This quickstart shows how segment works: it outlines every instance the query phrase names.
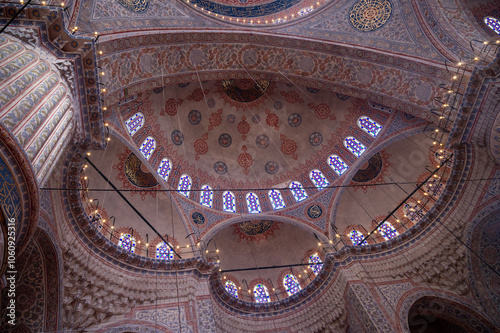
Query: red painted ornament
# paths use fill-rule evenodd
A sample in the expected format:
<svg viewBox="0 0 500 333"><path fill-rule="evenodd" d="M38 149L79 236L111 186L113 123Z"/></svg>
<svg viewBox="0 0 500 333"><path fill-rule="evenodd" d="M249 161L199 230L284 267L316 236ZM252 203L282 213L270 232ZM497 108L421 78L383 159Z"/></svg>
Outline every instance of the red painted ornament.
<svg viewBox="0 0 500 333"><path fill-rule="evenodd" d="M242 147L242 151L244 151L239 155L237 160L239 165L244 169L244 174L247 175L249 174L249 168L252 164L253 163L253 159L251 155L247 153L247 148L245 145Z"/></svg>
<svg viewBox="0 0 500 333"><path fill-rule="evenodd" d="M288 102L293 104L296 103L303 103L304 101L298 94L298 93L294 91L284 92L286 91L281 91L281 95L285 97Z"/></svg>
<svg viewBox="0 0 500 333"><path fill-rule="evenodd" d="M297 143L293 140L289 139L288 140L284 134L280 134L280 138L282 141L281 149L284 154L290 155L293 159L297 160L298 156L296 151L297 149Z"/></svg>
<svg viewBox="0 0 500 333"><path fill-rule="evenodd" d="M202 92L201 88L196 88L192 93L192 94L187 97L187 100L200 101L204 98L204 95L206 95L210 92L209 91L208 89L204 89Z"/></svg>
<svg viewBox="0 0 500 333"><path fill-rule="evenodd" d="M246 117L244 116L242 116L242 120L239 122L238 127L237 126L239 132L241 135L242 140L244 140L246 139L246 135L250 130L250 126L248 122L246 121Z"/></svg>
<svg viewBox="0 0 500 333"><path fill-rule="evenodd" d="M160 116L164 116L166 114L165 113L170 116L175 116L177 113L178 106L180 106L181 105L183 101L182 99L178 99L177 101L173 98L171 98L165 102L165 108L160 111Z"/></svg>
<svg viewBox="0 0 500 333"><path fill-rule="evenodd" d="M278 123L279 119L277 115L268 110L266 110L265 113L267 114L266 121L266 123L270 126L275 128L273 129L279 130L279 128Z"/></svg>
<svg viewBox="0 0 500 333"><path fill-rule="evenodd" d="M326 104L319 104L317 105L313 103L308 104L308 106L312 109L313 109L315 114L317 118L323 120L328 118L332 120L335 120L336 118L334 114L330 114L331 112L329 106Z"/></svg>
<svg viewBox="0 0 500 333"><path fill-rule="evenodd" d="M200 155L203 155L207 153L208 151L208 145L206 141L207 141L208 137L208 133L206 133L201 137L203 138L197 139L194 143L195 154L195 158L197 161L200 157Z"/></svg>
<svg viewBox="0 0 500 333"><path fill-rule="evenodd" d="M221 115L223 110L221 109L218 110L210 115L209 119L209 123L208 130L213 130L213 129L221 124L222 119Z"/></svg>

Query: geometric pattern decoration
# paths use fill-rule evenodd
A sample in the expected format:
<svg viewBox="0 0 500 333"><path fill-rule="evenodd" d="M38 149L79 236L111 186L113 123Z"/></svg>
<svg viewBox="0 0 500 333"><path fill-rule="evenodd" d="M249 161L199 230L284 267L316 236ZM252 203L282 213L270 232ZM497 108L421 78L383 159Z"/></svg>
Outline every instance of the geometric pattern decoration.
<svg viewBox="0 0 500 333"><path fill-rule="evenodd" d="M236 201L235 197L233 193L229 191L225 191L223 194L223 210L226 212L236 213Z"/></svg>
<svg viewBox="0 0 500 333"><path fill-rule="evenodd" d="M317 169L312 169L309 175L309 176L312 181L316 187L320 190L330 185L330 184L326 178L322 173L321 171Z"/></svg>
<svg viewBox="0 0 500 333"><path fill-rule="evenodd" d="M361 116L363 117L358 118L357 123L358 127L362 129L365 132L375 138L381 130L382 126L377 123L370 118L366 116Z"/></svg>
<svg viewBox="0 0 500 333"><path fill-rule="evenodd" d="M138 112L130 118L125 122L129 135L132 136L143 126L145 121L144 116L142 113Z"/></svg>
<svg viewBox="0 0 500 333"><path fill-rule="evenodd" d="M231 281L230 280L225 283L225 288L227 292L233 296L233 297L238 298L238 293L236 285Z"/></svg>
<svg viewBox="0 0 500 333"><path fill-rule="evenodd" d="M124 249L129 252L134 253L134 252L136 245L135 239L129 234L122 234L119 239L118 246Z"/></svg>
<svg viewBox="0 0 500 333"><path fill-rule="evenodd" d="M185 174L181 175L178 186L178 192L188 198L189 198L189 195L190 189L192 185L192 181L189 175Z"/></svg>
<svg viewBox="0 0 500 333"><path fill-rule="evenodd" d="M411 221L416 222L420 221L424 216L425 215L425 211L416 204L413 204L405 203L403 207L403 210L404 216L411 220Z"/></svg>
<svg viewBox="0 0 500 333"><path fill-rule="evenodd" d="M292 274L288 274L283 278L283 283L289 296L298 293L301 289L300 285L296 277Z"/></svg>
<svg viewBox="0 0 500 333"><path fill-rule="evenodd" d="M274 210L285 208L285 204L281 194L280 191L273 189L268 192L268 195Z"/></svg>
<svg viewBox="0 0 500 333"><path fill-rule="evenodd" d="M484 19L484 23L495 32L495 33L500 34L500 21L497 19L493 17L485 17Z"/></svg>
<svg viewBox="0 0 500 333"><path fill-rule="evenodd" d="M357 157L360 157L362 153L366 150L366 147L360 142L355 138L351 136L352 137L346 137L344 140L344 146L352 153Z"/></svg>
<svg viewBox="0 0 500 333"><path fill-rule="evenodd" d="M139 149L146 159L148 161L151 156L156 147L156 142L154 138L150 136L148 136L141 145L141 146Z"/></svg>
<svg viewBox="0 0 500 333"><path fill-rule="evenodd" d="M210 208L212 208L213 200L213 193L212 188L208 185L206 184L201 187L202 193L201 191L200 200L200 204Z"/></svg>
<svg viewBox="0 0 500 333"><path fill-rule="evenodd" d="M289 186L292 193L292 194L297 202L299 202L307 198L308 196L301 183L296 181L292 181Z"/></svg>
<svg viewBox="0 0 500 333"><path fill-rule="evenodd" d="M399 234L395 228L388 222L384 222L378 229L378 233L379 231L385 239L388 240L395 237L399 235Z"/></svg>
<svg viewBox="0 0 500 333"><path fill-rule="evenodd" d="M315 265L308 266L312 269L316 276L317 275L318 275L321 270L323 266L323 265L321 262L321 260L317 253L315 253L309 256L309 263L314 263Z"/></svg>
<svg viewBox="0 0 500 333"><path fill-rule="evenodd" d="M138 13L145 13L148 9L150 0L132 0L134 1L126 0L117 0L117 2L125 8L133 12Z"/></svg>
<svg viewBox="0 0 500 333"><path fill-rule="evenodd" d="M158 169L157 172L164 180L165 181L167 181L172 168L172 164L169 159L165 158L163 159L162 159Z"/></svg>
<svg viewBox="0 0 500 333"><path fill-rule="evenodd" d="M392 15L392 3L388 0L360 0L354 4L349 13L349 22L352 27L360 31L365 32L374 31L384 26Z"/></svg>
<svg viewBox="0 0 500 333"><path fill-rule="evenodd" d="M363 234L357 231L357 230L353 230L349 233L349 237L353 245L367 245L367 241L366 240L361 244L360 244L364 238Z"/></svg>
<svg viewBox="0 0 500 333"><path fill-rule="evenodd" d="M254 287L253 294L254 292L255 302L258 303L265 303L269 302L270 297L267 289L264 285L260 284L258 284Z"/></svg>
<svg viewBox="0 0 500 333"><path fill-rule="evenodd" d="M337 155L330 155L328 159L328 163L333 170L340 176L348 169L348 165Z"/></svg>
<svg viewBox="0 0 500 333"><path fill-rule="evenodd" d="M255 193L254 193L251 192L246 195L246 198L248 210L249 213L261 213L261 209L258 197Z"/></svg>
<svg viewBox="0 0 500 333"><path fill-rule="evenodd" d="M156 247L156 258L159 259L165 260L169 260L173 259L173 252L167 243L163 242L160 242Z"/></svg>

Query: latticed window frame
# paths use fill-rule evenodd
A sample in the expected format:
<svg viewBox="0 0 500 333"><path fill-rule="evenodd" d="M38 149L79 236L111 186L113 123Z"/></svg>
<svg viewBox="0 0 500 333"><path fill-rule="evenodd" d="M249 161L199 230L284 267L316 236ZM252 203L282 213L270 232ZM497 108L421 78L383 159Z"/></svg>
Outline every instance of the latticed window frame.
<svg viewBox="0 0 500 333"><path fill-rule="evenodd" d="M206 184L201 187L200 204L209 208L212 208L213 202L213 191L211 187L207 184Z"/></svg>
<svg viewBox="0 0 500 333"><path fill-rule="evenodd" d="M283 279L283 284L289 296L291 296L299 292L301 289L300 285L296 277L292 274L287 274ZM290 283L288 282L292 281L293 285L289 285Z"/></svg>
<svg viewBox="0 0 500 333"><path fill-rule="evenodd" d="M309 176L311 180L318 190L321 190L330 185L330 183L327 179L319 169L314 169L310 171ZM317 178L316 180L316 176L319 177L320 177L322 184L320 184L320 182Z"/></svg>
<svg viewBox="0 0 500 333"><path fill-rule="evenodd" d="M118 246L125 250L126 251L133 253L134 253L136 245L136 243L135 239L132 235L128 234L122 234L119 239ZM129 244L130 248L126 248L122 245L124 245L124 240L127 239L128 241L127 243Z"/></svg>
<svg viewBox="0 0 500 333"><path fill-rule="evenodd" d="M357 123L358 127L368 134L374 138L376 138L382 129L382 126L368 116L361 116L360 118L359 116Z"/></svg>
<svg viewBox="0 0 500 333"><path fill-rule="evenodd" d="M254 214L260 213L262 212L259 199L257 195L258 194L256 194L252 192L248 192L246 196L247 208L249 213Z"/></svg>
<svg viewBox="0 0 500 333"><path fill-rule="evenodd" d="M345 172L347 171L349 166L344 162L342 158L341 158L337 155L333 154L328 157L327 162L328 164L337 175L340 176Z"/></svg>
<svg viewBox="0 0 500 333"><path fill-rule="evenodd" d="M173 252L169 246L165 242L161 242L156 246L155 255L156 253L156 258L162 260L172 260L173 258ZM159 252L161 246L162 249L165 248L167 249L168 256L165 258L161 257L161 254L159 257Z"/></svg>
<svg viewBox="0 0 500 333"><path fill-rule="evenodd" d="M224 286L227 292L233 296L233 297L238 298L238 290L235 283L233 281L229 280L224 284ZM228 288L228 283L231 287L232 288Z"/></svg>
<svg viewBox="0 0 500 333"><path fill-rule="evenodd" d="M296 202L300 202L308 198L308 194L307 193L303 188L302 184L300 182L296 181L291 181L289 187L291 192L296 201ZM298 184L298 186L294 186L294 184Z"/></svg>
<svg viewBox="0 0 500 333"><path fill-rule="evenodd" d="M172 170L172 165L171 161L167 158L163 158L161 161L157 171L157 173L165 182L168 181L169 176Z"/></svg>
<svg viewBox="0 0 500 333"><path fill-rule="evenodd" d="M233 193L229 191L225 191L223 194L223 209L225 212L236 213L236 198ZM226 194L230 194L231 198L231 201L229 205L228 201L229 200L226 196ZM233 208L229 208L230 205Z"/></svg>
<svg viewBox="0 0 500 333"><path fill-rule="evenodd" d="M269 198L272 206L274 210L277 210L285 208L286 206L280 191L274 189L270 189L272 190L269 190L268 195Z"/></svg>
<svg viewBox="0 0 500 333"><path fill-rule="evenodd" d="M268 303L270 300L269 291L268 291L266 286L262 284L258 284L253 288L253 292L256 304L257 303ZM264 292L259 294L258 295L257 290L260 286Z"/></svg>
<svg viewBox="0 0 500 333"><path fill-rule="evenodd" d="M315 253L309 256L309 263L313 264L309 266L313 271L315 274L315 275L319 274L319 273L323 267L323 264L321 263L321 259L317 253Z"/></svg>
<svg viewBox="0 0 500 333"><path fill-rule="evenodd" d="M352 244L356 246L367 245L367 241L365 240L361 245L360 243L364 238L365 236L360 232L356 230L352 230L349 234L349 239L351 240ZM356 239L353 239L354 238Z"/></svg>
<svg viewBox="0 0 500 333"><path fill-rule="evenodd" d="M192 185L192 181L190 176L187 174L182 174L180 178L179 179L178 188L178 192L187 198L189 198L190 190ZM184 184L184 182L186 178L188 179L188 183Z"/></svg>
<svg viewBox="0 0 500 333"><path fill-rule="evenodd" d="M346 137L343 141L344 145L346 148L348 150L354 155L359 158L366 150L367 149L359 140L352 136L348 136L350 137ZM358 147L354 148L353 148L351 143L349 142L355 142Z"/></svg>
<svg viewBox="0 0 500 333"><path fill-rule="evenodd" d="M393 238L398 236L399 234L394 226L390 223L386 221L378 228L378 232L387 240L389 240Z"/></svg>
<svg viewBox="0 0 500 333"><path fill-rule="evenodd" d="M143 142L140 147L139 150L146 159L147 161L151 157L153 153L156 148L156 141L153 136L148 136Z"/></svg>
<svg viewBox="0 0 500 333"><path fill-rule="evenodd" d="M145 118L143 114L140 112L138 112L135 114L127 120L125 121L125 125L129 134L131 137L133 136L141 129L145 122ZM135 125L133 129L130 128L130 124L133 122L137 121L137 117L138 119L140 116L140 119L139 124Z"/></svg>

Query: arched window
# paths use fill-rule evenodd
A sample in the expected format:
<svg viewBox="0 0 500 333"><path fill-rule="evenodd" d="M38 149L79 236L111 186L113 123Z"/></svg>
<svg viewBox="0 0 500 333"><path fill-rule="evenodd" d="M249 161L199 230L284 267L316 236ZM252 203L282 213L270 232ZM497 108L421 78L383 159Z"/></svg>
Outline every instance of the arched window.
<svg viewBox="0 0 500 333"><path fill-rule="evenodd" d="M139 149L146 159L147 159L148 161L151 156L156 147L156 142L154 138L150 136L148 136L141 145L141 146Z"/></svg>
<svg viewBox="0 0 500 333"><path fill-rule="evenodd" d="M160 175L164 181L167 181L169 176L172 169L172 164L169 159L165 158L164 157L161 161L161 162L157 171L158 175Z"/></svg>
<svg viewBox="0 0 500 333"><path fill-rule="evenodd" d="M119 246L125 250L130 252L134 253L135 247L136 247L136 243L134 237L129 234L122 234L119 239L118 246Z"/></svg>
<svg viewBox="0 0 500 333"><path fill-rule="evenodd" d="M232 281L228 280L227 282L226 280L225 287L226 291L232 295L233 297L238 298L238 291L236 286Z"/></svg>
<svg viewBox="0 0 500 333"><path fill-rule="evenodd" d="M382 128L383 127L370 118L366 116L361 116L363 117L358 118L357 124L359 128L360 128L365 132L375 138L378 135Z"/></svg>
<svg viewBox="0 0 500 333"><path fill-rule="evenodd" d="M188 198L189 198L190 189L192 185L192 181L189 175L185 174L184 174L182 175L181 175L178 186L178 192Z"/></svg>
<svg viewBox="0 0 500 333"><path fill-rule="evenodd" d="M351 137L346 137L344 140L344 146L352 153L357 157L360 157L362 153L366 150L366 147L354 137L350 136Z"/></svg>
<svg viewBox="0 0 500 333"><path fill-rule="evenodd" d="M273 189L268 192L268 195L274 210L285 208L286 205L285 204L281 194L280 191Z"/></svg>
<svg viewBox="0 0 500 333"><path fill-rule="evenodd" d="M323 266L323 265L321 262L321 260L317 253L316 253L309 256L309 263L312 263L316 265L314 265L308 266L312 269L316 276L317 275L318 275L321 270Z"/></svg>
<svg viewBox="0 0 500 333"><path fill-rule="evenodd" d="M330 155L327 160L327 162L332 169L340 176L348 169L348 165L337 155Z"/></svg>
<svg viewBox="0 0 500 333"><path fill-rule="evenodd" d="M414 222L417 222L424 217L425 213L425 212L421 207L416 204L410 203L405 203L403 207L403 210L404 216Z"/></svg>
<svg viewBox="0 0 500 333"><path fill-rule="evenodd" d="M364 238L364 235L356 230L352 230L349 234L349 236L353 245L367 245L367 241L366 240L361 244L360 244Z"/></svg>
<svg viewBox="0 0 500 333"><path fill-rule="evenodd" d="M294 275L290 274L288 274L283 278L283 283L289 296L290 296L297 293L301 290L300 285L297 279Z"/></svg>
<svg viewBox="0 0 500 333"><path fill-rule="evenodd" d="M399 235L399 234L395 228L388 222L384 222L378 229L378 230L383 237L387 240L388 240Z"/></svg>
<svg viewBox="0 0 500 333"><path fill-rule="evenodd" d="M169 246L164 242L160 242L156 247L156 258L159 259L169 260L173 259L173 252Z"/></svg>
<svg viewBox="0 0 500 333"><path fill-rule="evenodd" d="M129 135L132 136L141 128L144 124L145 119L143 114L139 112L130 117L126 122L125 120L125 122Z"/></svg>
<svg viewBox="0 0 500 333"><path fill-rule="evenodd" d="M444 185L442 181L441 183L441 178L436 175L435 176L437 177L429 179L425 185L424 183L423 189L434 197L437 198L442 194L444 189Z"/></svg>
<svg viewBox="0 0 500 333"><path fill-rule="evenodd" d="M225 191L223 194L223 210L226 212L236 213L236 203L235 197L232 192L228 191Z"/></svg>
<svg viewBox="0 0 500 333"><path fill-rule="evenodd" d="M296 181L292 181L289 186L292 193L292 194L297 202L299 202L307 198L308 196L301 183Z"/></svg>
<svg viewBox="0 0 500 333"><path fill-rule="evenodd" d="M500 34L500 21L497 19L493 17L485 17L484 20L485 24L494 31L496 32L494 33Z"/></svg>
<svg viewBox="0 0 500 333"><path fill-rule="evenodd" d="M269 302L269 294L267 289L264 285L260 284L258 284L254 287L253 291L256 303L265 303Z"/></svg>
<svg viewBox="0 0 500 333"><path fill-rule="evenodd" d="M322 173L321 171L317 169L312 169L314 170L310 171L309 176L312 181L316 187L320 190L326 187L330 184L326 178Z"/></svg>
<svg viewBox="0 0 500 333"><path fill-rule="evenodd" d="M249 213L261 213L261 209L258 197L255 193L254 193L251 192L246 195L246 198L248 210Z"/></svg>
<svg viewBox="0 0 500 333"><path fill-rule="evenodd" d="M211 187L207 184L206 184L201 187L201 191L202 190L200 197L200 204L201 204L207 207L212 208L213 200L213 192Z"/></svg>

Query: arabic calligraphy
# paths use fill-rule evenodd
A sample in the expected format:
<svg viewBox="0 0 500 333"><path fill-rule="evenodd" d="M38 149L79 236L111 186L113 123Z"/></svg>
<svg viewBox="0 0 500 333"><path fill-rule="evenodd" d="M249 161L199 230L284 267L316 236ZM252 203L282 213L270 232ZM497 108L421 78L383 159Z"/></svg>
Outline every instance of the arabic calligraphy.
<svg viewBox="0 0 500 333"><path fill-rule="evenodd" d="M127 9L134 12L139 13L145 13L147 10L149 6L149 0L117 0L118 3Z"/></svg>

